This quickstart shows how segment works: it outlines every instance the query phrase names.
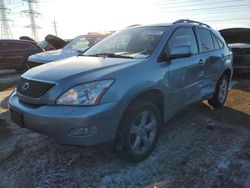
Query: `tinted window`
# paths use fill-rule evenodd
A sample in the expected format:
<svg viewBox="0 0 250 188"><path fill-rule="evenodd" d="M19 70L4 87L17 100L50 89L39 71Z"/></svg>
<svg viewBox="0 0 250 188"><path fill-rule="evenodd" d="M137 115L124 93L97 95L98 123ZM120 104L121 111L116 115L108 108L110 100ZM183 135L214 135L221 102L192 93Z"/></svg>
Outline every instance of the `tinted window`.
<svg viewBox="0 0 250 188"><path fill-rule="evenodd" d="M5 50L6 48L7 43L5 42L0 42L0 50Z"/></svg>
<svg viewBox="0 0 250 188"><path fill-rule="evenodd" d="M179 28L173 35L170 40L168 44L167 48L170 49L177 46L184 45L190 45L192 54L196 54L198 53L198 49L196 39L192 28Z"/></svg>
<svg viewBox="0 0 250 188"><path fill-rule="evenodd" d="M206 29L200 28L197 29L198 31L200 42L200 48L201 52L206 52L214 50L212 37L210 31Z"/></svg>
<svg viewBox="0 0 250 188"><path fill-rule="evenodd" d="M18 42L11 42L10 45L11 45L11 49L20 50L20 49L25 50L32 50L36 48L31 44L30 43Z"/></svg>
<svg viewBox="0 0 250 188"><path fill-rule="evenodd" d="M214 41L214 46L215 50L219 50L220 48L219 44L214 35L212 33L213 43Z"/></svg>
<svg viewBox="0 0 250 188"><path fill-rule="evenodd" d="M0 50L7 50L5 51L10 50L32 50L36 49L34 45L29 43L21 42L3 42L1 43L0 44Z"/></svg>
<svg viewBox="0 0 250 188"><path fill-rule="evenodd" d="M222 48L224 47L224 43L219 39L218 38L217 36L216 39L221 49Z"/></svg>

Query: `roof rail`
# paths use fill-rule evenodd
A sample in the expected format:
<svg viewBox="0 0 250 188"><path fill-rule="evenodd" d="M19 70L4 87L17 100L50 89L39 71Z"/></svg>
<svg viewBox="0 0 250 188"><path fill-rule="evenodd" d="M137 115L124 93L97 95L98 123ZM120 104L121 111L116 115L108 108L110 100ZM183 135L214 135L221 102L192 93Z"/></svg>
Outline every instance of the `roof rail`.
<svg viewBox="0 0 250 188"><path fill-rule="evenodd" d="M178 20L174 22L173 23L173 24L184 23L193 23L197 24L201 26L204 26L208 28L212 28L210 26L201 22L196 21L187 19L182 19Z"/></svg>

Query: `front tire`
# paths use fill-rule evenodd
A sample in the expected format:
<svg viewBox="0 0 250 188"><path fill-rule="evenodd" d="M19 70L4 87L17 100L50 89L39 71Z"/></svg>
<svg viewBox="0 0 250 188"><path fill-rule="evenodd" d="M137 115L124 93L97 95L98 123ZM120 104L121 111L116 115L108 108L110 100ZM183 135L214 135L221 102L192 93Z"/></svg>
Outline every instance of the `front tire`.
<svg viewBox="0 0 250 188"><path fill-rule="evenodd" d="M160 113L156 105L149 101L139 101L129 106L122 119L120 127L118 131L118 135L119 139L117 139L119 147L118 151L119 151L121 157L127 161L132 162L138 162L143 160L147 158L151 154L157 143L159 138L161 119Z"/></svg>
<svg viewBox="0 0 250 188"><path fill-rule="evenodd" d="M222 107L224 104L227 98L228 93L229 81L229 77L225 74L223 74L219 80L216 86L215 92L212 99L209 99L208 102L212 107L217 108Z"/></svg>

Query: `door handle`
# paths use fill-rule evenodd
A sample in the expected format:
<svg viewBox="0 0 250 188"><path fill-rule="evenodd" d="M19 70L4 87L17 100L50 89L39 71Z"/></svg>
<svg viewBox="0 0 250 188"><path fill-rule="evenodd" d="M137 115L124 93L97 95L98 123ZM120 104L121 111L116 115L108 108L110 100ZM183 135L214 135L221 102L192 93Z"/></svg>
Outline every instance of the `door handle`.
<svg viewBox="0 0 250 188"><path fill-rule="evenodd" d="M205 65L205 61L202 59L199 60L199 65Z"/></svg>

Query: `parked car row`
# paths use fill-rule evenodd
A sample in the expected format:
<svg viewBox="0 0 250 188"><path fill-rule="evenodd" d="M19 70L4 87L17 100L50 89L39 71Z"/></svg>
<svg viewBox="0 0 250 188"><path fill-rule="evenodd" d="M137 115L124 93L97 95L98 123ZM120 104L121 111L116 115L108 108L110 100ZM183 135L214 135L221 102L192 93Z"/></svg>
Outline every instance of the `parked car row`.
<svg viewBox="0 0 250 188"><path fill-rule="evenodd" d="M88 49L90 41L85 38L79 38L68 44L76 51L80 51L78 55L34 68L28 71L22 75L15 91L11 95L9 101L11 120L20 126L49 136L61 144L88 146L109 142L113 143L119 155L127 161L138 162L148 157L154 149L160 136L160 130L162 125L181 110L191 104L198 101L207 100L213 108L223 107L227 97L229 84L233 73L232 60L232 52L220 34L209 26L203 23L189 20L180 20L170 24L161 24L129 27L107 37ZM78 40L84 41L78 45Z"/></svg>
<svg viewBox="0 0 250 188"><path fill-rule="evenodd" d="M20 37L20 40L0 40L0 69L15 69L18 71L25 71L30 68L31 68L47 63L78 55L82 53L91 46L104 38L110 34L90 33L87 35L81 35L72 40L66 39L62 39L56 36L52 35L47 35L44 41L37 43L32 39L28 37L24 36ZM239 74L250 75L250 29L246 28L232 28L228 29L219 30L222 36L233 51L234 61L234 74L239 75ZM140 25L132 25L132 27L138 26Z"/></svg>

